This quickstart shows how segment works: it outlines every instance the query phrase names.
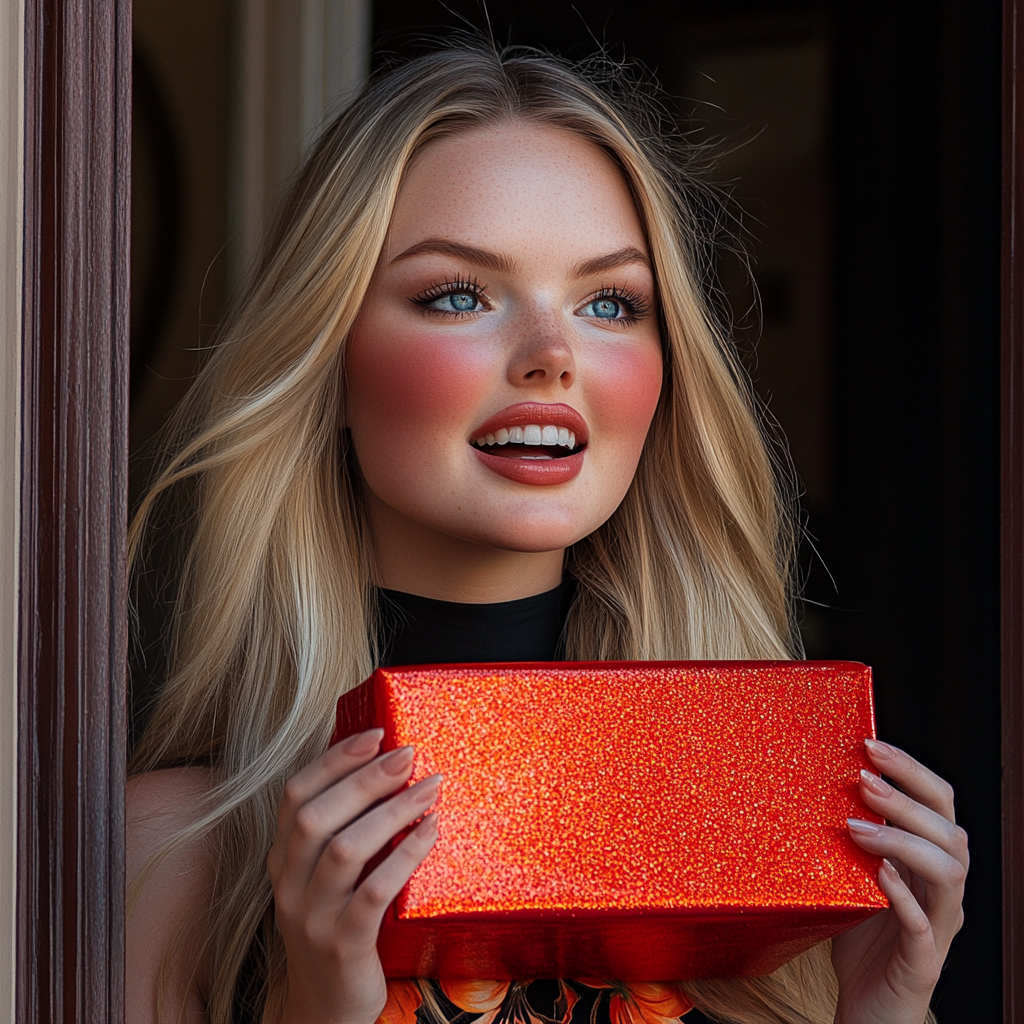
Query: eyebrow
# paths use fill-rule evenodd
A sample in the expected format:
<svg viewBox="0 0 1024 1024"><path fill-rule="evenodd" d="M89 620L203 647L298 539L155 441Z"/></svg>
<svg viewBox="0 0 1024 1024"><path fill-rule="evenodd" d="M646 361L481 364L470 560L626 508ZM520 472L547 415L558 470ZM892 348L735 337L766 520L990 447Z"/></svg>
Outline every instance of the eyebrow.
<svg viewBox="0 0 1024 1024"><path fill-rule="evenodd" d="M591 276L612 270L625 265L638 264L648 269L651 268L650 260L644 252L633 246L628 246L623 249L587 260L582 261L575 266L573 272L574 277L579 278Z"/></svg>
<svg viewBox="0 0 1024 1024"><path fill-rule="evenodd" d="M447 239L429 238L413 245L392 259L391 264L425 254L438 254L447 255L476 264L498 273L512 274L519 270L516 262L500 254ZM602 273L626 265L637 264L649 269L651 265L648 256L641 250L633 246L628 246L622 249L577 263L571 273L575 279Z"/></svg>
<svg viewBox="0 0 1024 1024"><path fill-rule="evenodd" d="M436 238L428 238L408 248L390 261L392 265L400 261L424 254L440 254L452 256L458 259L477 264L494 272L509 275L514 273L517 269L515 262L502 255L454 241Z"/></svg>

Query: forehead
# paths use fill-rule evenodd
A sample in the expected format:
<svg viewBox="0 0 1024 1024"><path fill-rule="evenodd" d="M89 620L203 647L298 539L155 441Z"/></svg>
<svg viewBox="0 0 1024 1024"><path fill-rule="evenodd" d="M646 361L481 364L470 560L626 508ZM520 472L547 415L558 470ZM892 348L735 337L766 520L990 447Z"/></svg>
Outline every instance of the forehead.
<svg viewBox="0 0 1024 1024"><path fill-rule="evenodd" d="M644 232L629 188L619 166L599 147L569 130L515 122L473 130L430 142L414 157L399 191L389 233L389 250L394 254L427 237L449 237L486 248L557 247L572 250L574 258L593 251L611 251L631 245L646 251Z"/></svg>

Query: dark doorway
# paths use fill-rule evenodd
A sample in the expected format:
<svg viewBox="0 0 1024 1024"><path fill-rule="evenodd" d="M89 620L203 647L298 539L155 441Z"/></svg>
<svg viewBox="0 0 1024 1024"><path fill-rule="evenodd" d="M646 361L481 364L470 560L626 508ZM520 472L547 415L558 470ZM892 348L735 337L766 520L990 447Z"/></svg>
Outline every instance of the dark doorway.
<svg viewBox="0 0 1024 1024"><path fill-rule="evenodd" d="M802 626L809 657L861 659L875 668L880 734L905 748L952 782L973 849L964 924L935 997L941 1024L1000 1020L999 503L999 212L1000 4L994 0L948 0L943 4L705 0L487 0L487 17L496 40L543 46L572 58L601 48L649 66L676 101L677 113L702 138L725 142L716 178L731 195L758 289L754 292L742 260L726 255L720 266L738 335L762 397L788 437L802 485L809 538L802 554L807 587ZM165 201L181 192L178 214L185 235L190 216L203 228L194 260L167 267L136 265L140 299L163 300L188 324L176 364L153 364L163 381L141 380L133 415L137 486L148 466L144 444L184 388L225 300L226 271L216 255L227 232L226 155L206 171L184 154L174 189L148 172L174 177L175 163L160 155L190 128L183 111L222 148L228 133L228 67L229 4L205 4L201 40L212 52L180 67L182 83L161 76L158 45L170 36L157 8L181 31L188 21L177 5L136 5L136 30L145 96L136 95L136 192L139 205L156 189ZM478 0L374 0L374 62L419 49L423 38L487 23ZM154 244L163 221L134 216L137 256L173 250ZM139 678L160 678L157 644ZM146 323L144 303L136 309L136 348ZM189 90L200 86L217 102L195 103ZM169 116L161 118L161 94L168 98Z"/></svg>
<svg viewBox="0 0 1024 1024"><path fill-rule="evenodd" d="M721 161L718 172L739 206L760 297L759 317L742 266L723 262L722 276L758 388L787 434L803 484L809 536L803 555L807 584L803 628L809 656L864 660L875 668L880 734L901 745L952 782L973 849L964 924L936 993L935 1007L942 1024L1000 1020L999 499L999 332L1000 4L991 0L934 4L861 2L805 3L680 0L626 4L592 0L488 0L487 15L494 38L582 57L601 47L649 66L703 135L747 143ZM476 0L375 0L375 60L416 49L422 38L487 23Z"/></svg>

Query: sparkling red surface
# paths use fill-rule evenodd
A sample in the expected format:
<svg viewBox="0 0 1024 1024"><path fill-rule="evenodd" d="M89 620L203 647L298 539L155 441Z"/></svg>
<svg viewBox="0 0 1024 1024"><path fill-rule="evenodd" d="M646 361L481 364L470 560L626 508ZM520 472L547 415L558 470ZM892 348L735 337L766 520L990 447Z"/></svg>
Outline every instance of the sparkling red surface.
<svg viewBox="0 0 1024 1024"><path fill-rule="evenodd" d="M887 904L875 881L878 861L859 849L846 834L846 817L872 817L858 798L858 770L868 766L862 739L874 735L869 668L858 664L781 662L610 663L384 668L339 703L339 736L379 723L386 728L384 747L416 745L413 780L441 771L438 842L399 897L389 924L396 960L389 974L445 970L451 976L552 976L584 968L622 978L679 978L718 973L758 973Z"/></svg>

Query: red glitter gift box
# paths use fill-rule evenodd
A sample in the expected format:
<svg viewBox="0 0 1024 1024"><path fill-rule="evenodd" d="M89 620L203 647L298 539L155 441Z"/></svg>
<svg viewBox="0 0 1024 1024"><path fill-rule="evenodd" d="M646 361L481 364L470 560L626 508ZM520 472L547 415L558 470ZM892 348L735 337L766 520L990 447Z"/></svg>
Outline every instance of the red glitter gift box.
<svg viewBox="0 0 1024 1024"><path fill-rule="evenodd" d="M846 835L847 816L877 820L858 798L858 771L868 766L862 739L874 735L870 668L851 662L700 662L500 663L386 668L340 699L335 740L376 725L385 728L383 749L415 745L413 781L441 771L438 842L387 913L378 946L387 976L498 979L552 977L635 981L766 974L816 943L859 922L888 904L875 881L878 863Z"/></svg>

